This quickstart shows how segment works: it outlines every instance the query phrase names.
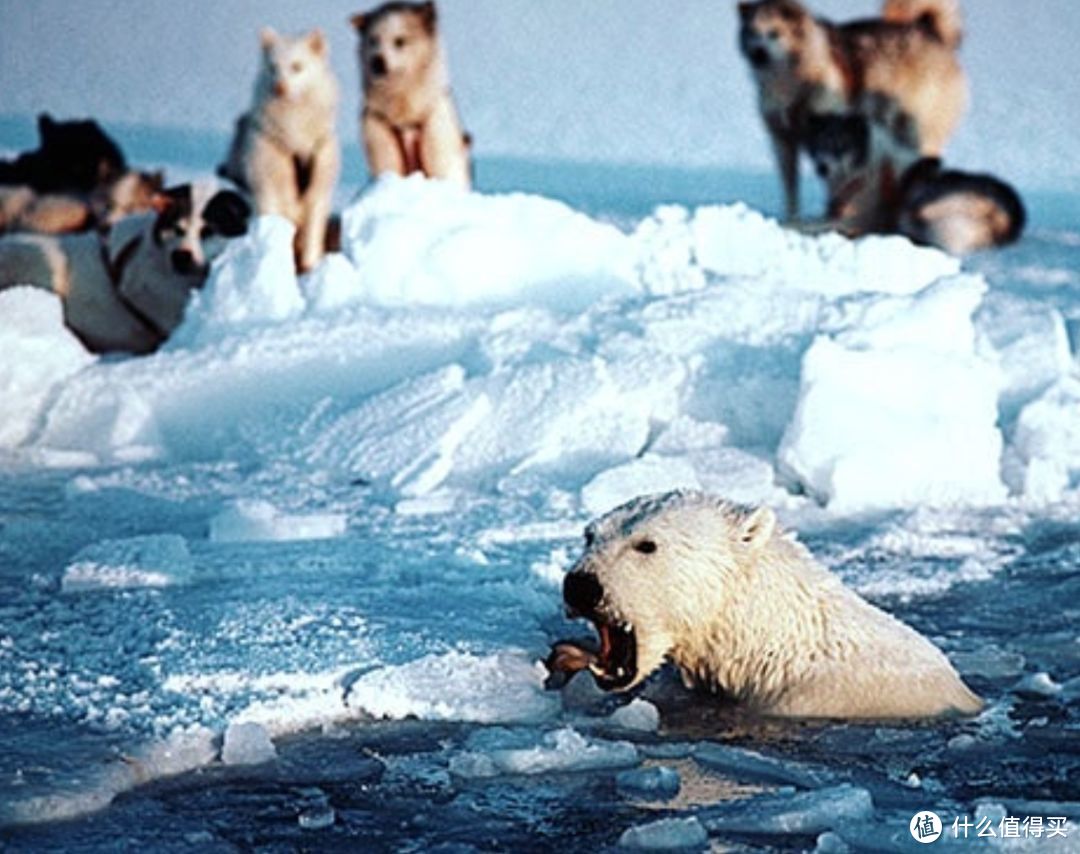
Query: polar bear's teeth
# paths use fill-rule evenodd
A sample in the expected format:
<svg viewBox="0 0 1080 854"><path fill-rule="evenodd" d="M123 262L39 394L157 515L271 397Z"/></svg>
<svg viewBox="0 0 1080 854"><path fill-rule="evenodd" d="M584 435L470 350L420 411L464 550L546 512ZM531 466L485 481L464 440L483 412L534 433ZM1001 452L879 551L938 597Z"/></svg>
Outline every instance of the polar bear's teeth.
<svg viewBox="0 0 1080 854"><path fill-rule="evenodd" d="M595 675L595 676L602 677L606 675L606 671L599 665L594 662L590 662L588 666L589 671Z"/></svg>

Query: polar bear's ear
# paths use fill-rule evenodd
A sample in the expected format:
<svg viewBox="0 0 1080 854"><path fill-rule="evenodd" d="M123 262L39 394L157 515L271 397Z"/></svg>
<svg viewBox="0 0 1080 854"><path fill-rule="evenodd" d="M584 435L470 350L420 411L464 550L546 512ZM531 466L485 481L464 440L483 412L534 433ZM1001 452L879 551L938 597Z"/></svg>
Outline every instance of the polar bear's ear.
<svg viewBox="0 0 1080 854"><path fill-rule="evenodd" d="M774 512L769 507L760 507L743 519L739 527L739 535L743 543L753 548L759 548L769 541L776 527L776 518Z"/></svg>

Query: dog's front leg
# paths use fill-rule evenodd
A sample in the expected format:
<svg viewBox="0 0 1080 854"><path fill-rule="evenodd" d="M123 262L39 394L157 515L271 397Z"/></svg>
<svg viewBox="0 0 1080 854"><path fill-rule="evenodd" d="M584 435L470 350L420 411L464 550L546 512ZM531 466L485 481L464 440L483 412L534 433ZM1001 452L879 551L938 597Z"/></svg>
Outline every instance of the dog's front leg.
<svg viewBox="0 0 1080 854"><path fill-rule="evenodd" d="M372 114L365 112L361 117L360 132L370 175L374 179L385 173L405 175L406 170L405 155L399 137L388 122Z"/></svg>
<svg viewBox="0 0 1080 854"><path fill-rule="evenodd" d="M340 154L337 138L329 138L316 154L310 184L302 200L304 212L297 239L297 260L300 273L310 271L322 258L325 246L327 227L332 208L333 196L340 168Z"/></svg>
<svg viewBox="0 0 1080 854"><path fill-rule="evenodd" d="M469 154L462 129L452 102L449 97L444 97L436 106L423 126L421 137L421 160L425 172L429 177L446 180L468 190L471 186L471 171L469 165Z"/></svg>
<svg viewBox="0 0 1080 854"><path fill-rule="evenodd" d="M798 162L799 148L797 135L787 128L778 127L775 123L769 122L769 131L783 187L785 203L785 216L788 221L795 221L799 218L800 210Z"/></svg>

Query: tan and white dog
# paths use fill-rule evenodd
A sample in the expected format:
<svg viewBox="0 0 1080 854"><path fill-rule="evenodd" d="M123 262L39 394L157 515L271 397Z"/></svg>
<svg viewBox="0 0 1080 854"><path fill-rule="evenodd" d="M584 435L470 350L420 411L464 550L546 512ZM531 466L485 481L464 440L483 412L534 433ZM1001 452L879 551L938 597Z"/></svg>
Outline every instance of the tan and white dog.
<svg viewBox="0 0 1080 854"><path fill-rule="evenodd" d="M370 173L376 177L386 172L403 175L419 172L429 177L446 180L468 189L471 185L470 140L463 130L449 87L447 70L434 3L389 2L367 13L356 14L350 19L359 36L359 59L365 100L360 121L360 135Z"/></svg>
<svg viewBox="0 0 1080 854"><path fill-rule="evenodd" d="M0 288L31 284L56 293L63 302L65 323L94 352L148 353L158 348L181 322L190 293L204 284L212 262L224 249L226 240L246 233L251 208L240 195L211 181L171 188L155 197L156 214L140 214L120 220L105 237L93 232L59 236L15 234L0 238Z"/></svg>
<svg viewBox="0 0 1080 854"><path fill-rule="evenodd" d="M809 116L854 110L870 114L885 101L893 101L895 109L910 117L920 154L939 157L967 107L967 80L956 55L962 34L958 0L886 0L882 18L836 24L817 18L797 0L757 0L739 3L741 48L759 88L759 108L772 142L783 184L787 218L796 220L799 214L798 155L803 146Z"/></svg>
<svg viewBox="0 0 1080 854"><path fill-rule="evenodd" d="M226 162L219 167L218 173L251 194L257 214L278 214L296 224L295 252L298 270L305 272L313 268L323 255L333 194L340 168L340 149L335 127L339 88L329 63L328 44L319 30L297 37L283 36L268 28L261 31L262 65L257 78L252 108L239 118Z"/></svg>

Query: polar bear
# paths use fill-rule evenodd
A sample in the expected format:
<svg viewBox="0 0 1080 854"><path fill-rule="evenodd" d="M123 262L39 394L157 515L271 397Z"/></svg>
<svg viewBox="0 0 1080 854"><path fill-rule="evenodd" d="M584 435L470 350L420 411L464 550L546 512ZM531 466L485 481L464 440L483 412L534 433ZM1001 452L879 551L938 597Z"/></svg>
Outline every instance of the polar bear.
<svg viewBox="0 0 1080 854"><path fill-rule="evenodd" d="M563 595L569 614L593 621L601 640L597 652L570 641L556 644L547 664L554 673L589 669L605 690L628 690L642 681L669 657L677 666L686 685L710 688L769 716L862 719L919 718L979 712L983 701L965 686L944 654L914 630L862 599L816 562L806 548L780 529L769 508L751 509L694 491L642 496L608 513L585 528L585 552L564 579Z"/></svg>

